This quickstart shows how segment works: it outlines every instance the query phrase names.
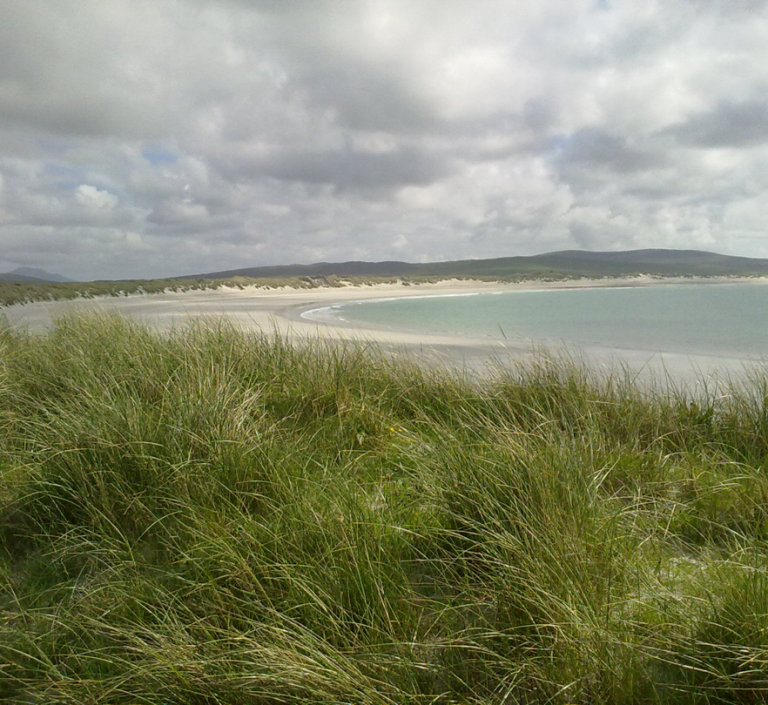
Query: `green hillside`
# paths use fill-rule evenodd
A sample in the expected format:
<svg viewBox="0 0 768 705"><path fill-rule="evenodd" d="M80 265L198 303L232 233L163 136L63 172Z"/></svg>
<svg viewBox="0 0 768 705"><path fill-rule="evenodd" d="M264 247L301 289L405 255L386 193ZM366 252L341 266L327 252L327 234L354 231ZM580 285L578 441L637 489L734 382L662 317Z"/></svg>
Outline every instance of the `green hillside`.
<svg viewBox="0 0 768 705"><path fill-rule="evenodd" d="M675 250L647 249L619 252L563 251L538 255L472 260L462 260L420 264L396 261L368 262L317 263L308 265L293 265L246 268L188 276L179 278L220 278L238 276L255 278L308 276L387 277L451 276L515 278L550 277L604 277L646 274L661 276L747 276L768 274L768 260L730 256L694 250Z"/></svg>

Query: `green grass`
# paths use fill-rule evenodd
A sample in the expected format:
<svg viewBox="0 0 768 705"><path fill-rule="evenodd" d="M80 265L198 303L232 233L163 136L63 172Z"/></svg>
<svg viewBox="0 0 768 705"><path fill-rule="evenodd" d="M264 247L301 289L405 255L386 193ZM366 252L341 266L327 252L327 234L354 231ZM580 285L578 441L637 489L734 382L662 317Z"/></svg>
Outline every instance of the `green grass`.
<svg viewBox="0 0 768 705"><path fill-rule="evenodd" d="M226 287L243 289L249 287L268 289L287 287L295 289L333 288L347 286L369 286L379 284L401 283L405 285L443 282L451 276L410 276L406 278L396 276L378 277L322 275L314 276L261 277L257 278L239 276L217 279L207 278L80 282L54 283L0 282L0 307L43 301L63 301L80 298L91 299L97 297L119 297L138 294L155 294L196 291L211 291ZM454 278L493 281L518 281L526 277L509 277L483 276L471 277L458 275ZM554 279L567 279L572 277L562 276Z"/></svg>
<svg viewBox="0 0 768 705"><path fill-rule="evenodd" d="M540 279L549 281L575 279L580 277L569 274L545 273L534 272L527 275L456 275L354 276L321 275L313 276L259 277L236 276L220 279L201 278L195 279L175 279L50 283L0 282L0 307L43 301L63 301L75 299L91 299L97 297L121 297L131 295L173 293L196 291L213 291L226 287L242 289L249 287L264 289L274 289L288 287L295 289L335 288L347 286L369 286L400 283L406 286L439 282L451 279L513 283L529 279Z"/></svg>
<svg viewBox="0 0 768 705"><path fill-rule="evenodd" d="M249 287L272 289L287 287L295 289L337 288L347 286L372 286L380 284L401 284L406 286L440 282L454 279L506 283L515 283L527 280L562 281L581 278L577 273L538 271L524 273L468 274L463 273L451 274L449 270L445 274L390 276L340 276L334 275L267 277L234 276L225 278L172 279L51 283L0 282L0 307L43 301L63 301L75 299L92 299L96 297L121 297L131 295L175 293L195 291L213 291L226 287L242 289ZM596 273L593 278L610 278L610 275Z"/></svg>
<svg viewBox="0 0 768 705"><path fill-rule="evenodd" d="M755 703L768 701L768 373L758 369L746 384L691 400L670 384L650 391L636 388L626 373L598 378L576 363L546 358L478 380L386 356L372 348L307 340L295 346L275 336L244 334L219 321L204 323L163 335L115 316L65 317L45 336L0 330L0 702L182 705L308 703L424 704L599 703Z"/></svg>
<svg viewBox="0 0 768 705"><path fill-rule="evenodd" d="M342 286L344 281L334 276L322 277L300 277L255 279L237 276L223 279L172 279L52 283L0 282L0 306L7 306L42 301L69 300L79 298L110 297L119 297L134 294L155 294L169 292L184 292L200 290L215 290L222 287L243 288L247 286L255 286L268 289L288 286L294 288L315 288L321 286Z"/></svg>

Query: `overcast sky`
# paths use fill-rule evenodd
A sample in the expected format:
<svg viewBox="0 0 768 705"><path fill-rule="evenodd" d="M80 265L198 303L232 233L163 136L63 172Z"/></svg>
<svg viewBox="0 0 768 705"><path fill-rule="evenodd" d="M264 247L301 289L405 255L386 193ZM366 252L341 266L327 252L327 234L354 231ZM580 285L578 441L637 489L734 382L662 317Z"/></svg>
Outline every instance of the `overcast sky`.
<svg viewBox="0 0 768 705"><path fill-rule="evenodd" d="M356 259L426 261L531 254L562 249L693 248L768 258L768 3L756 0L51 0L0 0L0 271L35 265L76 279L158 277L259 265Z"/></svg>

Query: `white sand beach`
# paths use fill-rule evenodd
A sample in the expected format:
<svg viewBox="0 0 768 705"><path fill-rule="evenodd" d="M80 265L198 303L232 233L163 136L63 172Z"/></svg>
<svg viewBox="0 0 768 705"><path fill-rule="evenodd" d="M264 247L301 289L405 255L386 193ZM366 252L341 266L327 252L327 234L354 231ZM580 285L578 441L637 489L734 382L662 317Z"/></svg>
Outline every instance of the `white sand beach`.
<svg viewBox="0 0 768 705"><path fill-rule="evenodd" d="M95 311L112 311L163 329L183 326L193 319L225 317L243 329L278 333L296 340L315 337L376 343L391 349L410 350L441 361L454 362L465 360L471 365L496 354L507 355L503 341L469 338L458 335L443 336L421 335L326 323L302 318L301 314L308 309L352 301L392 297L502 291L517 288L533 288L533 283L517 284L503 284L471 281L447 281L434 284L407 285L402 283L304 289L285 288L271 289L252 287L166 293L31 303L6 307L2 311L11 326L25 328L34 333L44 331L60 316L73 313ZM525 351L519 344L513 352L524 355ZM542 283L538 286L553 286L562 282Z"/></svg>

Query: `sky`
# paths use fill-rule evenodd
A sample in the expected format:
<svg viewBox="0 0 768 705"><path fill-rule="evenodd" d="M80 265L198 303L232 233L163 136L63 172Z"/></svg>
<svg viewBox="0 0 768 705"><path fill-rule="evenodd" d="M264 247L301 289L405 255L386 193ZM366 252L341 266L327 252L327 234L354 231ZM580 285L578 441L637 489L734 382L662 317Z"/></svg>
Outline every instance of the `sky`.
<svg viewBox="0 0 768 705"><path fill-rule="evenodd" d="M565 249L612 250L651 248L697 249L768 258L768 0L183 0L0 0L0 272L23 266L40 267L78 280L165 277L264 265L355 260L432 261L526 255Z"/></svg>

